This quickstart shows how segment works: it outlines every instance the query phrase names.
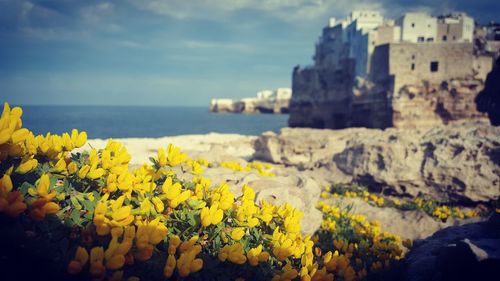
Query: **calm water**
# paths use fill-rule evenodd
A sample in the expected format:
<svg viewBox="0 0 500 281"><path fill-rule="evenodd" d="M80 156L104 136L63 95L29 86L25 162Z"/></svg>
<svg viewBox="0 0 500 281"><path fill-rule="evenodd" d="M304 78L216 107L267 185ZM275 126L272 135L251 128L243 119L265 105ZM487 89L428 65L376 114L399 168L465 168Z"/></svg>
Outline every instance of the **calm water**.
<svg viewBox="0 0 500 281"><path fill-rule="evenodd" d="M267 130L278 132L280 128L287 126L288 115L256 114L249 115L241 114L210 113L206 107L130 107L98 106L23 106L23 126L33 131L34 134L45 134L49 132L58 134L71 131L72 127L87 132L89 138L115 138L138 137L157 137L190 134L204 134L212 132L225 133L234 133L246 135L258 135Z"/></svg>

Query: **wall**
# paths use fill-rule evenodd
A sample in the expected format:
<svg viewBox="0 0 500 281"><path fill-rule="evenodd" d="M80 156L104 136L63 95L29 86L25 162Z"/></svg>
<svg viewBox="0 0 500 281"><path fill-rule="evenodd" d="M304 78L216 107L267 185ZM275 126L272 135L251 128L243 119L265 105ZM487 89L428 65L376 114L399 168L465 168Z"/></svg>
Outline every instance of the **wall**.
<svg viewBox="0 0 500 281"><path fill-rule="evenodd" d="M435 41L438 42L462 42L465 40L462 38L463 34L463 24L459 23L448 23L440 22L437 26L437 37Z"/></svg>
<svg viewBox="0 0 500 281"><path fill-rule="evenodd" d="M316 52L314 57L315 65L320 66L339 67L341 58L345 58L347 56L346 51L347 47L345 45L342 40L343 28L341 24L334 27L325 27L317 45L316 46Z"/></svg>
<svg viewBox="0 0 500 281"><path fill-rule="evenodd" d="M351 107L352 88L354 76L354 61L350 59L345 59L340 62L342 65L341 70L325 67L314 67L301 69L297 67L293 70L292 85L292 98L290 102L290 112L288 123L290 127L336 128L344 128L350 126L348 124L351 114Z"/></svg>
<svg viewBox="0 0 500 281"><path fill-rule="evenodd" d="M429 43L423 44L401 43L389 44L389 54L388 58L389 62L389 75L395 75L395 90L406 84L412 84L419 83L423 80L438 83L451 77L458 78L462 78L469 77L473 75L472 67L473 63L473 45L470 43ZM437 71L431 71L431 62L438 62Z"/></svg>
<svg viewBox="0 0 500 281"><path fill-rule="evenodd" d="M428 15L424 13L408 13L396 21L401 28L401 41L417 43L418 42L422 42L435 41L437 36L437 19ZM419 37L423 37L423 41L419 41Z"/></svg>

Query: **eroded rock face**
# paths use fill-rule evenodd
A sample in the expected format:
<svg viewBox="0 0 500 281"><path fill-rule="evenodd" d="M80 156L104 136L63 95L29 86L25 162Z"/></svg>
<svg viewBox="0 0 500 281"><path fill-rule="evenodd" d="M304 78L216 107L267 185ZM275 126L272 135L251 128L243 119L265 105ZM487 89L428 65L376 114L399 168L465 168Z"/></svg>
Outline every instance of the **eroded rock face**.
<svg viewBox="0 0 500 281"><path fill-rule="evenodd" d="M475 106L474 99L480 91L484 87L484 83L480 80L470 79L453 79L436 84L423 83L419 85L406 85L394 93L392 100L392 123L395 128L416 128L429 127L451 123L463 120L486 120L486 115L477 111Z"/></svg>
<svg viewBox="0 0 500 281"><path fill-rule="evenodd" d="M471 123L467 124L437 127L429 130L406 130L393 128L385 130L355 128L335 131L329 130L301 129L284 128L279 135L272 133L265 133L257 140L255 158L274 163L292 166L302 169L327 168L331 173L331 183L356 183L368 186L373 191L383 191L387 194L410 197L425 196L441 200L449 200L467 203L495 200L500 196L500 129L481 123Z"/></svg>
<svg viewBox="0 0 500 281"><path fill-rule="evenodd" d="M290 105L290 116L288 121L289 127L302 127L340 129L351 127L384 128L419 128L450 124L467 120L487 120L486 115L477 111L475 106L474 99L484 86L483 80L472 77L440 80L432 83L423 80L403 83L395 82L388 78L380 81L375 81L354 77L352 65L347 60L340 70L331 68L315 67L302 69L295 68L293 74L293 96Z"/></svg>

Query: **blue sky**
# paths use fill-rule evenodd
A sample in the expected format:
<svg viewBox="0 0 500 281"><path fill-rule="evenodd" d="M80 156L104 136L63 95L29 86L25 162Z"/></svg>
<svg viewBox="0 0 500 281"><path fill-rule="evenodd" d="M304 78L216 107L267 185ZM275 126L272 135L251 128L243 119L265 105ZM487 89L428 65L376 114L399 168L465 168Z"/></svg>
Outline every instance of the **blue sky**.
<svg viewBox="0 0 500 281"><path fill-rule="evenodd" d="M341 19L354 9L374 9L382 11L386 16L395 18L405 11L423 10L435 15L452 11L465 11L483 23L493 20L500 21L500 0L458 0L452 1L404 0L400 1L384 0L196 0L125 0L118 1L76 0L40 1L12 0L0 0L0 100L16 104L113 105L207 105L211 98L238 98L255 95L258 90L290 86L292 69L296 64L305 65L310 64L315 42L330 15Z"/></svg>

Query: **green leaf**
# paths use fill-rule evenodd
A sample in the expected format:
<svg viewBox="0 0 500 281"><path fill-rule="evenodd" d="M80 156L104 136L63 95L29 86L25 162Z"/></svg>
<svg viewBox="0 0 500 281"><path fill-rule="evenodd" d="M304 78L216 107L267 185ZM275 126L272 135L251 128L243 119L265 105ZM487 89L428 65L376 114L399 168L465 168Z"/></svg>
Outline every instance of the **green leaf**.
<svg viewBox="0 0 500 281"><path fill-rule="evenodd" d="M82 209L82 207L78 201L76 197L72 196L71 195L70 200L71 202L74 207L78 210Z"/></svg>
<svg viewBox="0 0 500 281"><path fill-rule="evenodd" d="M81 225L81 221L80 214L79 210L75 209L71 212L70 216L71 222L72 220L73 224L75 224L80 226Z"/></svg>
<svg viewBox="0 0 500 281"><path fill-rule="evenodd" d="M93 212L95 208L96 202L95 204L95 200L93 201L87 200L83 200L82 203L84 208L90 212Z"/></svg>
<svg viewBox="0 0 500 281"><path fill-rule="evenodd" d="M26 182L24 182L19 189L19 190L23 196L26 196L28 193L28 189L34 186Z"/></svg>
<svg viewBox="0 0 500 281"><path fill-rule="evenodd" d="M196 224L196 219L195 219L193 214L192 213L188 213L187 216L187 218L189 225L194 226L196 226L197 222Z"/></svg>

